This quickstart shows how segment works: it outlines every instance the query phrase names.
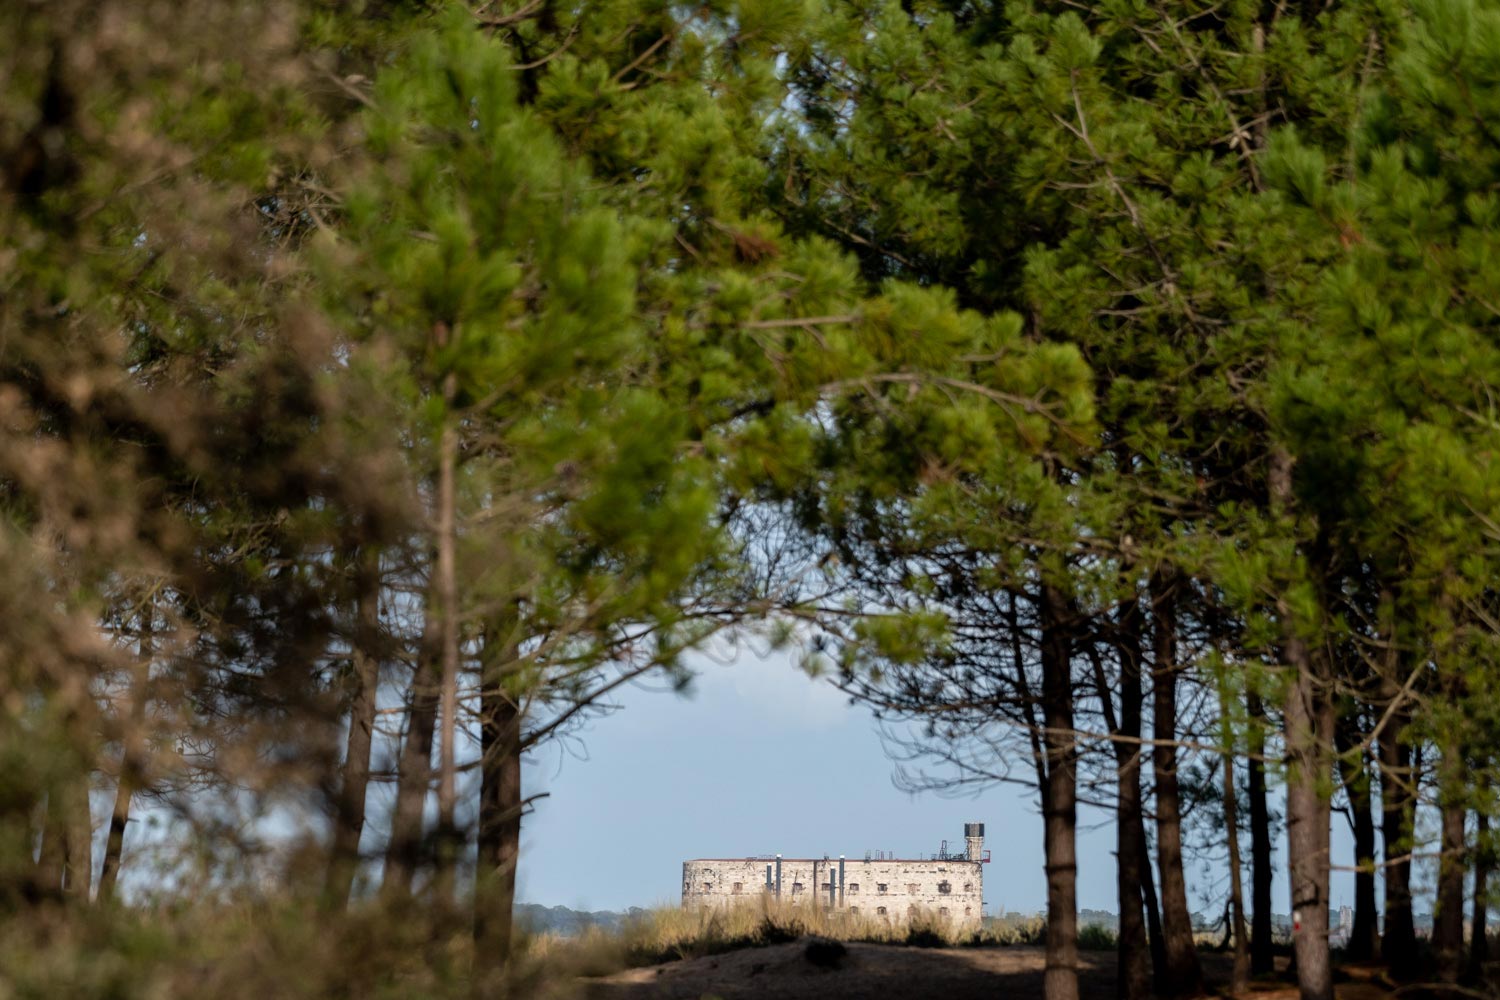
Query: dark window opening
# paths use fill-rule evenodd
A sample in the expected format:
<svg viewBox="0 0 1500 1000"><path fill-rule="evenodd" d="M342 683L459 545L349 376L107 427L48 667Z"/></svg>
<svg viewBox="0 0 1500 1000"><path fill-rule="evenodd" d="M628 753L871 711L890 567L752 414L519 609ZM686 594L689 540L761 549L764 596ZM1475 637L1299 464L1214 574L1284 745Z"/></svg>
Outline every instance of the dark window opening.
<svg viewBox="0 0 1500 1000"><path fill-rule="evenodd" d="M940 894L950 894L952 890L952 884L945 880L938 884L938 890Z"/></svg>
<svg viewBox="0 0 1500 1000"><path fill-rule="evenodd" d="M732 884L732 894L741 894L743 890L743 883L737 882Z"/></svg>

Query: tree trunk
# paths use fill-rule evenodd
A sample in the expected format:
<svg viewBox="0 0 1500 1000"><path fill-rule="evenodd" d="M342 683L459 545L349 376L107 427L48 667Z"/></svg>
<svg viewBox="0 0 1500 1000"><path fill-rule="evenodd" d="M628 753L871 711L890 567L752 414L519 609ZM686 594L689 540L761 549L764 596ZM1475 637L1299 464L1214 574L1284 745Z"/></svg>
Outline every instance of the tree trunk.
<svg viewBox="0 0 1500 1000"><path fill-rule="evenodd" d="M1470 946L1468 979L1478 984L1485 980L1485 966L1488 960L1487 933L1487 883L1492 854L1489 843L1489 816L1481 811L1476 811L1476 845L1474 853L1474 896Z"/></svg>
<svg viewBox="0 0 1500 1000"><path fill-rule="evenodd" d="M147 746L144 732L149 695L148 689L152 660L154 656L154 605L148 600L140 615L137 659L134 665L128 696L127 716L121 732L122 751L115 797L105 847L97 895L97 902L104 903L114 898L123 855L123 843L131 812L133 795L143 785L147 761Z"/></svg>
<svg viewBox="0 0 1500 1000"><path fill-rule="evenodd" d="M1398 978L1409 977L1416 970L1416 943L1410 884L1411 863L1409 857L1414 810L1415 777L1411 765L1411 748L1404 735L1409 721L1409 710L1403 706L1391 713L1380 735L1378 745L1380 770L1385 899L1384 935L1381 944L1382 958ZM1391 697L1400 697L1392 682Z"/></svg>
<svg viewBox="0 0 1500 1000"><path fill-rule="evenodd" d="M524 801L521 770L523 721L514 693L506 689L504 672L487 671L481 696L482 769L475 896L475 985L500 988L507 968L513 945L513 913ZM502 671L515 658L514 646L507 643L501 658Z"/></svg>
<svg viewBox="0 0 1500 1000"><path fill-rule="evenodd" d="M1151 962L1153 990L1158 994L1164 994L1166 990L1167 961L1158 895L1155 883L1149 846L1144 835L1144 822L1140 842L1141 893L1146 915Z"/></svg>
<svg viewBox="0 0 1500 1000"><path fill-rule="evenodd" d="M1119 923L1117 963L1117 995L1120 1000L1144 1000L1152 991L1147 932L1142 905L1142 862L1146 851L1140 770L1144 749L1140 742L1143 700L1142 686L1141 612L1137 601L1127 601L1120 609L1120 702L1119 735L1124 738L1113 743L1117 764L1117 884L1119 904Z"/></svg>
<svg viewBox="0 0 1500 1000"><path fill-rule="evenodd" d="M1222 761L1224 806L1224 819L1230 867L1230 907L1234 941L1234 953L1231 994L1240 995L1246 992L1250 973L1249 947L1242 882L1242 864L1239 839L1236 789L1234 779L1234 755L1227 693L1221 689L1220 716L1226 753Z"/></svg>
<svg viewBox="0 0 1500 1000"><path fill-rule="evenodd" d="M360 846L365 820L381 660L379 610L381 583L378 550L365 546L357 556L355 585L356 591L355 624L351 644L351 701L344 765L339 792L335 805L333 842L327 880L327 899L330 906L343 907L347 905L360 860Z"/></svg>
<svg viewBox="0 0 1500 1000"><path fill-rule="evenodd" d="M1293 953L1301 1000L1333 1000L1329 939L1330 805L1319 789L1328 767L1325 748L1333 739L1332 705L1308 646L1300 636L1291 611L1282 601L1277 608L1284 633L1281 659L1293 674L1286 686L1284 720L1287 763L1287 806L1288 856L1293 912ZM1284 447L1273 447L1268 474L1269 504L1273 516L1289 520L1294 500L1292 476L1294 459Z"/></svg>
<svg viewBox="0 0 1500 1000"><path fill-rule="evenodd" d="M1155 738L1152 753L1156 795L1158 865L1166 955L1166 995L1173 997L1197 996L1205 992L1189 912L1181 846L1181 820L1176 757L1176 691L1177 685L1175 584L1169 571L1158 571L1151 579L1154 644L1153 681L1153 734Z"/></svg>
<svg viewBox="0 0 1500 1000"><path fill-rule="evenodd" d="M1455 740L1445 739L1443 747L1441 806L1441 848L1432 943L1439 981L1456 985L1463 970L1463 920L1464 886L1467 863L1465 844L1465 823L1467 812L1462 803L1465 778L1462 751Z"/></svg>
<svg viewBox="0 0 1500 1000"><path fill-rule="evenodd" d="M448 373L443 382L445 413L440 436L436 526L438 534L434 585L439 615L441 671L441 734L439 770L436 883L440 896L451 898L454 887L454 871L460 849L456 820L456 775L457 695L459 664L459 613L457 597L456 558L457 526L456 496L457 430L451 413L457 385L455 373ZM441 338L446 341L446 327Z"/></svg>
<svg viewBox="0 0 1500 1000"><path fill-rule="evenodd" d="M1251 975L1265 975L1274 972L1272 916L1272 888L1273 884L1272 847L1264 760L1266 748L1264 707L1259 694L1251 690L1247 695L1247 710L1250 718L1248 787L1251 841L1252 894Z"/></svg>
<svg viewBox="0 0 1500 1000"><path fill-rule="evenodd" d="M1284 657L1294 676L1288 685L1285 718L1288 757L1287 810L1289 865L1292 892L1294 936L1293 945L1301 1000L1331 1000L1333 995L1329 943L1329 894L1330 804L1318 788L1327 764L1323 748L1332 737L1331 711L1316 674L1309 650L1300 638L1289 638L1284 645Z"/></svg>
<svg viewBox="0 0 1500 1000"><path fill-rule="evenodd" d="M1041 595L1042 633L1041 637L1042 695L1047 782L1043 798L1048 909L1044 990L1045 1000L1079 1000L1076 894L1076 760L1071 663L1072 646L1066 624L1069 609L1067 599L1057 587L1043 583Z"/></svg>
<svg viewBox="0 0 1500 1000"><path fill-rule="evenodd" d="M130 816L133 794L138 781L139 765L132 759L134 755L128 748L123 753L107 837L96 898L99 903L105 903L114 898L123 852L123 841Z"/></svg>
<svg viewBox="0 0 1500 1000"><path fill-rule="evenodd" d="M1346 958L1356 961L1372 961L1378 950L1377 908L1375 879L1376 837L1370 779L1366 758L1360 747L1360 737L1351 720L1341 720L1336 727L1336 746L1339 752L1338 765L1342 781L1349 799L1352 814L1356 863L1354 923L1346 951Z"/></svg>
<svg viewBox="0 0 1500 1000"><path fill-rule="evenodd" d="M435 616L429 613L426 618L411 687L409 720L399 759L397 790L381 890L389 895L409 895L424 852L424 812L431 781L431 752L438 705L438 639L435 628Z"/></svg>

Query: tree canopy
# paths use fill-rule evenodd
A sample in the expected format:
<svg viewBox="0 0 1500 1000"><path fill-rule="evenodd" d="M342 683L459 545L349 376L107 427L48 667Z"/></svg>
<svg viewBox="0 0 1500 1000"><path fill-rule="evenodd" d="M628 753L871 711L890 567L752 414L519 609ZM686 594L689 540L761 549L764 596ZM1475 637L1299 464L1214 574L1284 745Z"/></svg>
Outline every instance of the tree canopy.
<svg viewBox="0 0 1500 1000"><path fill-rule="evenodd" d="M1300 995L1331 998L1329 825L1335 808L1352 818L1359 890L1350 958L1382 958L1398 978L1482 979L1500 666L1500 349L1497 330L1500 8L1482 0L1300 4L894 0L505 2L67 2L0 10L0 761L0 904L9 916L123 912L143 900L148 856L185 896L270 885L357 936L359 915L419 912L472 927L464 961L417 950L429 985L499 996L522 988L511 917L529 797L519 763L647 675L687 682L687 655L721 637L764 631L881 718L911 788L950 790L1019 777L1037 787L1048 861L1047 998L1077 997L1076 823L1080 796L1116 812L1121 997L1202 992L1184 865L1205 801L1222 822L1237 980L1271 970L1272 787L1282 785ZM1437 877L1430 955L1415 940L1413 862L1431 857ZM417 967L375 963L369 976L394 983ZM1465 955L1466 876L1476 903ZM380 816L370 788L395 786ZM152 838L141 813L171 817Z"/></svg>

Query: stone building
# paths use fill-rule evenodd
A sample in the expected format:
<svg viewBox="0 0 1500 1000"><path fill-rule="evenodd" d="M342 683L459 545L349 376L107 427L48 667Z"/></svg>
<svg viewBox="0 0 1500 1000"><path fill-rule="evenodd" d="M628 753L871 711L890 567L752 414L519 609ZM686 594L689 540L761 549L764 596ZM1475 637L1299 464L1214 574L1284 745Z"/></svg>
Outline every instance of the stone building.
<svg viewBox="0 0 1500 1000"><path fill-rule="evenodd" d="M921 913L962 925L978 927L983 913L983 865L991 859L983 846L984 823L966 823L964 850L949 851L946 840L936 854L912 858L887 857L883 852L867 852L863 858L784 858L780 855L739 858L702 858L683 863L683 907L725 906L771 898L902 923Z"/></svg>

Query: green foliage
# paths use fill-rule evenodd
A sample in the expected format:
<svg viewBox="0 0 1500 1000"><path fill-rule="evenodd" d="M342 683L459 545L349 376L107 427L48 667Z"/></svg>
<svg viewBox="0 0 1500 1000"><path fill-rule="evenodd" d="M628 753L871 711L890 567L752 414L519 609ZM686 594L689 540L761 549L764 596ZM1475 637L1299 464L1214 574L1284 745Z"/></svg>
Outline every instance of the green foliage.
<svg viewBox="0 0 1500 1000"><path fill-rule="evenodd" d="M1078 947L1085 951L1114 951L1118 946L1117 935L1107 927L1099 924L1087 924L1080 928L1078 939Z"/></svg>
<svg viewBox="0 0 1500 1000"><path fill-rule="evenodd" d="M227 838L289 801L345 819L356 711L413 664L412 721L440 645L471 684L444 720L508 718L504 750L486 729L485 780L643 670L687 680L681 657L716 634L768 620L779 644L813 637L806 663L951 744L990 726L1035 733L1038 689L1089 712L1071 661L1115 644L1127 610L1179 579L1179 621L1203 634L1188 677L1221 693L1226 750L1266 721L1239 707L1309 680L1357 717L1399 690L1422 705L1403 737L1441 744L1441 802L1490 809L1500 528L1499 246L1500 9L1476 0L1266 10L1262 4L836 2L539 4L140 4L11 5L0 19L0 615L0 907L88 891L89 791L125 788L171 800L207 834L183 851L206 879L256 870L254 847ZM218 959L181 944L175 922L110 924L67 923L22 990L131 993L156 988L129 969ZM622 955L698 954L807 930L783 913L749 924L636 928ZM321 945L226 910L223 950L262 938L313 970ZM417 748L403 765L419 826L429 773L414 720L382 746ZM1063 632L1062 684L1033 688L1035 652ZM71 981L61 971L84 940L104 957ZM448 989L458 963L433 959L431 990ZM485 798L481 829L513 815ZM372 976L421 976L395 962Z"/></svg>

